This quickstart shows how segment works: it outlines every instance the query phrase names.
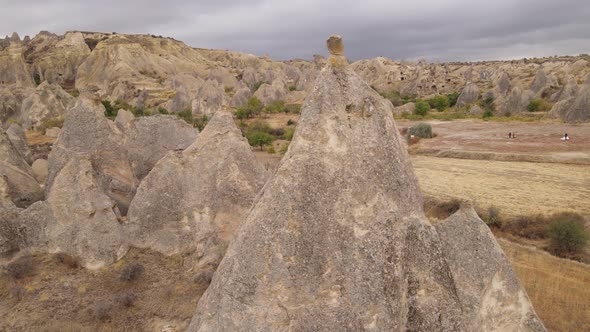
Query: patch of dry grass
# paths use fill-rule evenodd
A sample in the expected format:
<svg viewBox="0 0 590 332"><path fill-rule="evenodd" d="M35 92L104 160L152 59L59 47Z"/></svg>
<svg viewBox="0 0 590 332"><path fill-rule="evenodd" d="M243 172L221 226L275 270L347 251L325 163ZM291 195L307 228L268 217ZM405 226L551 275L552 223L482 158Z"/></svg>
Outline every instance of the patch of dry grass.
<svg viewBox="0 0 590 332"><path fill-rule="evenodd" d="M518 276L523 284L536 311L550 331L590 331L590 266L565 259L561 259L530 247L519 245L503 239L498 239L500 244L513 266Z"/></svg>

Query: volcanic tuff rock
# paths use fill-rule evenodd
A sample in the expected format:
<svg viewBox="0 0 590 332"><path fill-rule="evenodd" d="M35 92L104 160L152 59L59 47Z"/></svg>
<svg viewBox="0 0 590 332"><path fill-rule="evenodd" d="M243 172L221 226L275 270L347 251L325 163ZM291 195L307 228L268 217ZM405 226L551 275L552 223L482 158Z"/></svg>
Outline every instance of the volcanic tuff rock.
<svg viewBox="0 0 590 332"><path fill-rule="evenodd" d="M544 326L535 313L525 292L510 264L488 227L471 207L463 207L446 220L435 225L441 241L444 254L454 280L457 286L457 294L462 305L462 311L465 318L464 330L469 331L545 331Z"/></svg>
<svg viewBox="0 0 590 332"><path fill-rule="evenodd" d="M23 157L27 163L32 164L32 154L27 144L24 131L21 126L13 122L6 131L7 136L12 143L14 147Z"/></svg>
<svg viewBox="0 0 590 332"><path fill-rule="evenodd" d="M232 96L231 104L229 104L233 107L238 108L245 106L250 98L252 97L252 93L250 89L247 87L243 87L236 91L233 97Z"/></svg>
<svg viewBox="0 0 590 332"><path fill-rule="evenodd" d="M456 104L458 107L462 107L466 105L467 104L471 104L478 100L480 94L478 85L474 83L468 83L459 96Z"/></svg>
<svg viewBox="0 0 590 332"><path fill-rule="evenodd" d="M486 310L467 316L461 311L470 304L463 301L453 274L454 266L447 263L445 247L434 227L429 224L422 210L422 197L401 137L393 120L391 103L383 99L355 73L350 66L334 67L329 64L321 72L311 95L306 99L294 138L273 177L269 181L245 221L241 223L208 289L200 300L189 331L337 331L360 330L467 331L475 319L484 327L495 326L494 317L486 316ZM517 308L507 306L502 308L518 323L524 320ZM475 260L475 268L481 268Z"/></svg>
<svg viewBox="0 0 590 332"><path fill-rule="evenodd" d="M75 98L63 90L59 85L42 82L30 96L23 100L20 115L20 120L25 128L37 128L46 120L64 116L67 110L75 105Z"/></svg>
<svg viewBox="0 0 590 332"><path fill-rule="evenodd" d="M567 110L563 112L562 118L565 122L570 123L585 122L590 121L590 74L584 84L579 89L579 90L574 98L570 98L571 102Z"/></svg>
<svg viewBox="0 0 590 332"><path fill-rule="evenodd" d="M32 173L35 178L39 183L44 184L47 178L48 172L48 165L47 160L43 159L38 159L33 162L31 166L32 170Z"/></svg>
<svg viewBox="0 0 590 332"><path fill-rule="evenodd" d="M102 191L96 177L90 160L83 158L72 157L58 174L48 195L47 202L53 213L53 219L47 225L48 252L63 252L81 259L83 266L93 269L110 264L121 258L127 252L128 248L121 226L117 218L119 213L115 204Z"/></svg>
<svg viewBox="0 0 590 332"><path fill-rule="evenodd" d="M138 181L134 174L128 153L121 143L125 141L125 136L115 124L104 116L104 107L90 100L80 99L72 109L66 114L62 132L55 143L48 158L49 168L45 190L47 194L52 186L56 176L72 157L86 157L90 159L95 170L99 185L106 194L117 203L121 211L125 213L138 185Z"/></svg>
<svg viewBox="0 0 590 332"><path fill-rule="evenodd" d="M21 207L25 207L39 200L43 200L43 191L33 176L31 168L25 160L23 155L16 149L5 132L0 129L0 176L4 176L8 187L8 194L16 206Z"/></svg>
<svg viewBox="0 0 590 332"><path fill-rule="evenodd" d="M284 80L280 79L276 79L272 84L262 84L254 94L254 96L258 98L265 106L275 101L284 99L288 91L288 88Z"/></svg>
<svg viewBox="0 0 590 332"><path fill-rule="evenodd" d="M132 202L128 212L130 238L133 246L150 248L168 255L195 249L202 265L210 264L217 266L236 227L245 217L255 197L266 181L267 173L263 166L257 162L247 142L233 122L232 116L224 110L216 113L192 145L185 150L171 152L161 159L141 183Z"/></svg>
<svg viewBox="0 0 590 332"><path fill-rule="evenodd" d="M225 93L222 87L214 80L207 80L199 89L195 98L192 102L192 115L204 115L211 117L217 112L221 110L226 103L225 98Z"/></svg>
<svg viewBox="0 0 590 332"><path fill-rule="evenodd" d="M9 85L14 84L15 87L23 88L35 86L33 80L32 76L29 72L23 56L25 50L24 46L17 34L13 34L13 38L11 38L8 46L2 50L0 47L0 85Z"/></svg>

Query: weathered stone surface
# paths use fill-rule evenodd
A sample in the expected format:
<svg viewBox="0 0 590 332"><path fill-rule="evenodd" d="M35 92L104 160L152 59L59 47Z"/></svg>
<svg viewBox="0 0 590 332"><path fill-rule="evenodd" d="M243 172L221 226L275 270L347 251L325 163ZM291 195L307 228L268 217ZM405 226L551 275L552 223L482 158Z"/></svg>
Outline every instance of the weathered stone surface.
<svg viewBox="0 0 590 332"><path fill-rule="evenodd" d="M13 84L17 87L22 88L31 87L35 86L32 75L29 72L23 56L25 49L23 44L16 34L15 38L11 38L6 48L2 49L0 47L0 85L6 85Z"/></svg>
<svg viewBox="0 0 590 332"><path fill-rule="evenodd" d="M277 79L271 84L262 84L254 94L254 96L258 98L264 105L268 105L274 101L283 100L287 94L288 88L285 83L282 79Z"/></svg>
<svg viewBox="0 0 590 332"><path fill-rule="evenodd" d="M43 121L64 116L67 110L73 106L75 102L75 98L63 90L59 85L44 82L36 88L35 92L24 100L21 107L20 120L22 124L25 128L37 128L41 125Z"/></svg>
<svg viewBox="0 0 590 332"><path fill-rule="evenodd" d="M20 249L21 235L18 230L16 223L18 216L19 209L12 203L9 193L10 189L6 177L0 174L0 257L5 257L19 250Z"/></svg>
<svg viewBox="0 0 590 332"><path fill-rule="evenodd" d="M47 227L48 252L63 252L81 259L82 265L87 268L96 269L114 262L119 259L127 252L128 248L121 226L117 218L118 211L116 205L102 191L95 175L93 165L89 159L73 157L69 160L56 177L47 199L53 213L54 219Z"/></svg>
<svg viewBox="0 0 590 332"><path fill-rule="evenodd" d="M144 178L158 161L162 158L170 151L182 151L194 142L198 134L198 130L185 122L185 121L174 115L152 115L154 116L134 118L129 122L125 132L125 140L121 142L123 147L126 151L134 173L136 178L140 180Z"/></svg>
<svg viewBox="0 0 590 332"><path fill-rule="evenodd" d="M519 86L515 86L511 91L506 100L503 106L500 107L502 114L513 114L527 111L527 107L530 102L533 98L533 94L531 90L522 90Z"/></svg>
<svg viewBox="0 0 590 332"><path fill-rule="evenodd" d="M569 108L563 115L563 120L568 123L572 123L585 122L590 121L590 75L589 75L584 85L580 87L580 88L575 98L571 98L572 101Z"/></svg>
<svg viewBox="0 0 590 332"><path fill-rule="evenodd" d="M32 162L32 155L30 150L26 141L25 133L21 126L17 124L13 123L6 131L7 136L12 143L15 148L23 157L29 164Z"/></svg>
<svg viewBox="0 0 590 332"><path fill-rule="evenodd" d="M467 104L471 104L478 100L479 98L480 93L478 85L474 83L470 83L466 85L466 86L462 91L457 100L456 106L461 107L462 107L466 105Z"/></svg>
<svg viewBox="0 0 590 332"><path fill-rule="evenodd" d="M0 176L4 176L7 182L8 190L8 194L15 205L19 207L25 207L44 198L43 191L33 176L31 168L25 160L23 156L14 146L5 132L0 129Z"/></svg>
<svg viewBox="0 0 590 332"><path fill-rule="evenodd" d="M195 99L192 102L192 111L193 115L205 115L212 117L215 113L219 111L223 108L225 95L223 88L221 88L217 82L212 80L207 80L200 88Z"/></svg>
<svg viewBox="0 0 590 332"><path fill-rule="evenodd" d="M48 164L47 160L43 159L38 159L33 162L33 163L31 167L32 169L32 173L35 178L39 183L44 184L47 178L48 172Z"/></svg>
<svg viewBox="0 0 590 332"><path fill-rule="evenodd" d="M464 207L444 221L435 225L440 237L444 254L457 288L457 295L461 303L465 324L462 330L469 331L545 331L543 324L539 319L531 305L525 290L519 281L508 260L486 224L482 221L471 207Z"/></svg>
<svg viewBox="0 0 590 332"><path fill-rule="evenodd" d="M219 111L210 121L194 143L185 150L171 152L161 159L140 185L128 212L129 226L129 237L133 246L153 249L168 255L189 251L196 251L202 265L211 264L215 267L219 262L235 229L245 217L255 197L266 181L267 173L263 166L257 162L247 142L233 122L232 115L224 111Z"/></svg>
<svg viewBox="0 0 590 332"><path fill-rule="evenodd" d="M49 192L57 175L72 157L86 157L90 159L94 168L101 189L112 199L116 202L122 212L125 213L138 185L138 181L134 175L127 151L122 145L126 138L119 128L104 116L104 107L98 103L83 98L66 114L62 132L54 144L48 158L49 168L45 191Z"/></svg>
<svg viewBox="0 0 590 332"><path fill-rule="evenodd" d="M400 106L396 107L393 108L393 114L396 115L401 115L405 112L408 114L414 114L415 110L415 103L410 102Z"/></svg>
<svg viewBox="0 0 590 332"><path fill-rule="evenodd" d="M217 81L222 88L228 87L233 89L237 87L238 82L234 75L230 73L228 69L221 67L219 67L214 69L209 72L208 79Z"/></svg>
<svg viewBox="0 0 590 332"><path fill-rule="evenodd" d="M252 97L252 93L250 89L247 87L243 87L236 91L233 97L232 98L231 103L230 105L235 108L237 108L245 106L250 98Z"/></svg>
<svg viewBox="0 0 590 332"><path fill-rule="evenodd" d="M20 117L21 106L23 101L34 92L34 88L21 88L14 86L16 85L2 86L0 83L0 126L4 127L4 128L8 127L9 120L15 121L19 121Z"/></svg>
<svg viewBox="0 0 590 332"><path fill-rule="evenodd" d="M469 114L474 115L481 115L483 114L483 110L478 105L474 104L475 105L471 105L471 107L469 109Z"/></svg>
<svg viewBox="0 0 590 332"><path fill-rule="evenodd" d="M573 76L569 75L566 81L566 82L562 88L557 92L553 95L551 96L551 100L555 102L560 101L562 101L570 98L575 97L579 89L576 80Z"/></svg>
<svg viewBox="0 0 590 332"><path fill-rule="evenodd" d="M52 127L45 130L45 136L49 137L56 138L59 136L61 132L61 128L57 127Z"/></svg>
<svg viewBox="0 0 590 332"><path fill-rule="evenodd" d="M295 136L274 177L269 180L247 218L240 226L213 278L211 285L200 300L188 331L350 331L365 330L388 331L469 331L474 321L485 327L507 326L506 322L496 323L485 311L467 315L463 311L469 304L457 290L461 286L453 277L454 266L447 263L446 249L434 227L430 225L422 211L422 197L405 148L392 116L392 105L381 97L355 74L352 68L328 65L321 72L312 93L306 100ZM511 314L515 324L526 319L507 307L501 309ZM478 251L476 246L465 250Z"/></svg>
<svg viewBox="0 0 590 332"><path fill-rule="evenodd" d="M165 108L173 112L180 112L191 108L191 99L186 89L182 86L176 89L176 92L173 98L169 102L165 104Z"/></svg>

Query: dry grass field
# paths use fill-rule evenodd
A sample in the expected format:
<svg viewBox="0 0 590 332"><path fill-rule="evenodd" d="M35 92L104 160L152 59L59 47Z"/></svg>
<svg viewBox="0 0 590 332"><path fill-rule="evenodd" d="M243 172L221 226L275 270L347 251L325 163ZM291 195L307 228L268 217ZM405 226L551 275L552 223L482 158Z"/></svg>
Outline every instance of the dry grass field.
<svg viewBox="0 0 590 332"><path fill-rule="evenodd" d="M550 331L562 332L577 331L590 331L590 265L554 257L545 252L529 247L519 245L499 238L499 243L510 260L518 276L526 289L536 311Z"/></svg>
<svg viewBox="0 0 590 332"><path fill-rule="evenodd" d="M471 201L474 205L486 208L491 205L498 207L502 213L508 216L512 216L541 213L546 214L561 211L570 210L590 217L590 165L576 165L551 163L510 162L498 161L440 158L424 156L412 156L412 162L423 192L427 195L440 199L453 198L465 199Z"/></svg>

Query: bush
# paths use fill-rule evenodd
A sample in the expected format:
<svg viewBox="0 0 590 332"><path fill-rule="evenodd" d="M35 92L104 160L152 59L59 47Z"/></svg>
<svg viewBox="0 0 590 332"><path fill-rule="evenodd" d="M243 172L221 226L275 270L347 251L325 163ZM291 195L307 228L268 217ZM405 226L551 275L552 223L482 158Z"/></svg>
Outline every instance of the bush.
<svg viewBox="0 0 590 332"><path fill-rule="evenodd" d="M455 93L448 94L447 96L449 103L449 107L454 107L456 105L458 98L460 94L457 92L453 92Z"/></svg>
<svg viewBox="0 0 590 332"><path fill-rule="evenodd" d="M295 125L296 123L294 120L290 119L287 121L287 126Z"/></svg>
<svg viewBox="0 0 590 332"><path fill-rule="evenodd" d="M249 130L252 131L257 131L262 132L269 133L273 130L270 125L266 122L262 121L255 121L249 125Z"/></svg>
<svg viewBox="0 0 590 332"><path fill-rule="evenodd" d="M207 115L201 115L203 116L198 116L193 118L193 126L197 128L198 128L199 131L202 131L206 125L208 123L209 119Z"/></svg>
<svg viewBox="0 0 590 332"><path fill-rule="evenodd" d="M73 269L76 269L81 267L81 265L78 258L69 255L64 253L56 253L55 256L56 261L69 267Z"/></svg>
<svg viewBox="0 0 590 332"><path fill-rule="evenodd" d="M295 128L291 128L286 128L284 133L283 135L283 139L291 141L293 137L295 130Z"/></svg>
<svg viewBox="0 0 590 332"><path fill-rule="evenodd" d="M259 146L261 151L262 151L264 145L267 145L273 142L273 136L266 132L260 131L249 131L246 135L246 137L248 141L251 146Z"/></svg>
<svg viewBox="0 0 590 332"><path fill-rule="evenodd" d="M168 110L162 107L159 107L158 109L158 113L161 114L166 114L164 115L170 114Z"/></svg>
<svg viewBox="0 0 590 332"><path fill-rule="evenodd" d="M282 100L276 100L271 103L264 108L264 112L269 113L276 113L285 112L286 109L285 104Z"/></svg>
<svg viewBox="0 0 590 332"><path fill-rule="evenodd" d="M449 107L449 100L447 96L440 95L434 97L428 101L431 108L436 108L440 113Z"/></svg>
<svg viewBox="0 0 590 332"><path fill-rule="evenodd" d="M287 143L284 143L281 147L281 148L279 152L282 156L283 155L287 152L289 145L288 141Z"/></svg>
<svg viewBox="0 0 590 332"><path fill-rule="evenodd" d="M235 116L239 119L244 119L252 117L253 115L252 111L246 107L240 107L242 108L238 108L235 112Z"/></svg>
<svg viewBox="0 0 590 332"><path fill-rule="evenodd" d="M255 92L259 89L261 85L267 83L263 81L260 81L258 82L254 85L254 87L253 91Z"/></svg>
<svg viewBox="0 0 590 332"><path fill-rule="evenodd" d="M546 238L547 234L547 225L549 221L542 214L536 214L538 215L519 216L512 220L502 225L502 229L512 234L522 237L532 239L542 239Z"/></svg>
<svg viewBox="0 0 590 332"><path fill-rule="evenodd" d="M124 307L128 308L134 306L135 302L137 298L135 294L131 293L122 293L115 296L115 302Z"/></svg>
<svg viewBox="0 0 590 332"><path fill-rule="evenodd" d="M389 91L391 92L384 93L380 93L381 96L389 100L395 107L403 105L405 103L403 99L400 95L398 91Z"/></svg>
<svg viewBox="0 0 590 332"><path fill-rule="evenodd" d="M549 111L551 107L549 103L544 100L540 99L534 99L528 104L527 109L530 112L542 112Z"/></svg>
<svg viewBox="0 0 590 332"><path fill-rule="evenodd" d="M301 111L301 105L299 104L288 104L290 105L286 105L285 112L288 113L292 113L299 114Z"/></svg>
<svg viewBox="0 0 590 332"><path fill-rule="evenodd" d="M44 119L41 123L37 128L37 130L42 132L45 133L48 128L50 128L57 127L62 128L64 123L64 118L62 117L55 117L57 118Z"/></svg>
<svg viewBox="0 0 590 332"><path fill-rule="evenodd" d="M182 111L176 113L176 115L182 119L187 123L193 125L194 125L194 120L192 114L192 110L190 109L186 109Z"/></svg>
<svg viewBox="0 0 590 332"><path fill-rule="evenodd" d="M266 151L267 153L271 154L275 154L276 152L276 151L272 145L268 147Z"/></svg>
<svg viewBox="0 0 590 332"><path fill-rule="evenodd" d="M423 100L421 100L420 99L416 101L415 106L415 114L418 115L423 116L427 115L430 109L430 104Z"/></svg>
<svg viewBox="0 0 590 332"><path fill-rule="evenodd" d="M233 93L234 89L233 87L229 86L224 86L224 90L226 94L229 94Z"/></svg>
<svg viewBox="0 0 590 332"><path fill-rule="evenodd" d="M127 265L122 269L121 274L118 279L125 282L130 282L136 280L141 277L144 271L144 269L143 265L137 263L133 263Z"/></svg>
<svg viewBox="0 0 590 332"><path fill-rule="evenodd" d="M8 264L5 268L6 274L10 277L14 279L21 279L28 276L32 275L34 271L33 260L31 256L23 256Z"/></svg>
<svg viewBox="0 0 590 332"><path fill-rule="evenodd" d="M274 136L281 137L284 135L285 131L283 128L277 128L275 129L271 129L269 132L270 134Z"/></svg>
<svg viewBox="0 0 590 332"><path fill-rule="evenodd" d="M408 133L410 135L421 138L431 138L433 137L432 132L432 128L430 124L424 123L419 123L409 128Z"/></svg>
<svg viewBox="0 0 590 332"><path fill-rule="evenodd" d="M291 85L288 87L289 91L295 91L297 89L296 86L292 85Z"/></svg>
<svg viewBox="0 0 590 332"><path fill-rule="evenodd" d="M490 227L494 227L501 228L503 223L500 216L500 212L498 208L493 205L487 209L485 213L482 217L482 220Z"/></svg>
<svg viewBox="0 0 590 332"><path fill-rule="evenodd" d="M488 109L485 109L482 115L482 118L489 118L493 116L493 111L491 109L487 108Z"/></svg>
<svg viewBox="0 0 590 332"><path fill-rule="evenodd" d="M553 222L549 225L548 232L549 237L551 240L551 246L554 252L559 255L575 253L580 251L584 248L588 241L588 235L585 230L584 225L584 220L579 215L571 213L563 213L553 217Z"/></svg>
<svg viewBox="0 0 590 332"><path fill-rule="evenodd" d="M110 101L106 100L101 101L101 102L105 109L104 115L108 118L113 119L117 116L118 110L112 105Z"/></svg>

